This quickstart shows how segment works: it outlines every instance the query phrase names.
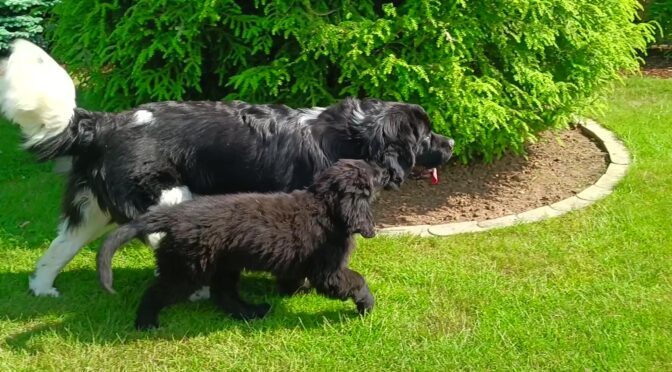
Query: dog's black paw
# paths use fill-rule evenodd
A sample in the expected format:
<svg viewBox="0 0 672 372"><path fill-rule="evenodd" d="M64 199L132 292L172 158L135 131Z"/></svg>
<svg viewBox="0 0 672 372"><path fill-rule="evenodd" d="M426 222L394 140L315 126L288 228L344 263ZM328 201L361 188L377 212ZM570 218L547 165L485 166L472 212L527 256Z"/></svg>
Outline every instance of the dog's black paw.
<svg viewBox="0 0 672 372"><path fill-rule="evenodd" d="M246 306L245 308L238 312L233 313L230 315L236 319L243 320L250 320L263 318L266 314L270 311L271 305L266 303L258 304L250 305Z"/></svg>
<svg viewBox="0 0 672 372"><path fill-rule="evenodd" d="M158 328L159 324L158 320L154 319L139 319L141 318L135 320L135 326L136 330L141 331L149 330Z"/></svg>
<svg viewBox="0 0 672 372"><path fill-rule="evenodd" d="M360 298L359 298L354 302L356 302L357 310L360 315L364 315L368 313L373 309L375 302L375 300L372 294L368 291L364 294L364 296Z"/></svg>
<svg viewBox="0 0 672 372"><path fill-rule="evenodd" d="M271 305L267 303L260 303L262 304L258 304L254 305L254 312L256 316L254 317L258 318L262 318L266 316L269 312L271 308Z"/></svg>

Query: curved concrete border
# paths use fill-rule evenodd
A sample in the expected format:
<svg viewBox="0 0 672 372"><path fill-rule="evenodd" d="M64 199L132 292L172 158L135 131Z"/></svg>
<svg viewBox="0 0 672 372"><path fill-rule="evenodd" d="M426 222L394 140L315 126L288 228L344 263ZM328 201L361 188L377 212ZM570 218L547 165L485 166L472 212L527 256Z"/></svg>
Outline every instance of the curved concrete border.
<svg viewBox="0 0 672 372"><path fill-rule="evenodd" d="M423 236L445 236L463 233L470 233L511 226L518 224L534 222L562 215L570 211L585 207L611 194L615 186L625 175L631 160L628 150L615 134L606 129L591 119L579 118L574 120L586 135L595 139L608 154L609 162L606 173L595 183L574 196L555 203L524 212L487 220L462 222L434 225L399 226L384 228L377 231L382 235L401 235L405 234Z"/></svg>

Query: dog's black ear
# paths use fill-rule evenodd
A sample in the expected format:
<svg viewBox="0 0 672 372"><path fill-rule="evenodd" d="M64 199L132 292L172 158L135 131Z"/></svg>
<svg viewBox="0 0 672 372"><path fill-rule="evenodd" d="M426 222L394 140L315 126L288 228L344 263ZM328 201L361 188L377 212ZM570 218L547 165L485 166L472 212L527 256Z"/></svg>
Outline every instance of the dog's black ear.
<svg viewBox="0 0 672 372"><path fill-rule="evenodd" d="M409 170L413 167L414 161L409 164L407 161L403 161L405 155L401 155L402 159L400 162L400 156L396 149L390 149L384 153L381 165L386 168L389 175L387 182L384 186L389 189L398 189L403 182ZM406 157L413 156L407 154ZM402 166L402 162L406 164Z"/></svg>
<svg viewBox="0 0 672 372"><path fill-rule="evenodd" d="M385 111L380 121L380 127L370 149L378 149L377 156L373 156L389 173L389 183L385 186L395 188L400 186L416 162L416 153L414 149L420 138L419 128L424 125L428 125L428 116L420 106L411 104L398 104Z"/></svg>
<svg viewBox="0 0 672 372"><path fill-rule="evenodd" d="M357 233L361 234L364 238L371 238L375 236L375 225L373 219L373 214L369 197L362 194L351 194L341 199L341 212L348 229L348 232L352 234Z"/></svg>
<svg viewBox="0 0 672 372"><path fill-rule="evenodd" d="M384 187L389 184L390 180L390 173L388 169L381 167L374 163L368 163L372 168L374 174L373 179L373 186L376 190Z"/></svg>

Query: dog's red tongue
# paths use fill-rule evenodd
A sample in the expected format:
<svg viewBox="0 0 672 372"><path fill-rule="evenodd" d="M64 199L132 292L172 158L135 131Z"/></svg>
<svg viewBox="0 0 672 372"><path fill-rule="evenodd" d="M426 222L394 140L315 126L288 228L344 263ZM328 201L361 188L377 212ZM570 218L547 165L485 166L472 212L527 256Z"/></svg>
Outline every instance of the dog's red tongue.
<svg viewBox="0 0 672 372"><path fill-rule="evenodd" d="M434 186L435 185L439 184L439 181L437 168L432 168L431 171L431 182Z"/></svg>

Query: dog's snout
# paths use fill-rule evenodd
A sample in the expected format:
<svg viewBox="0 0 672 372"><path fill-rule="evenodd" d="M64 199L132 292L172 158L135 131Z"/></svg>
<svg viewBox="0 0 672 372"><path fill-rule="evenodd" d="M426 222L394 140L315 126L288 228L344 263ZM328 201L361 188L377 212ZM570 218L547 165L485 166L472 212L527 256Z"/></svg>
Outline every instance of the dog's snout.
<svg viewBox="0 0 672 372"><path fill-rule="evenodd" d="M455 145L455 141L453 138L441 135L436 133L432 133L433 139L433 143L437 144L440 147L446 149L444 148L448 148L451 150L453 149Z"/></svg>

